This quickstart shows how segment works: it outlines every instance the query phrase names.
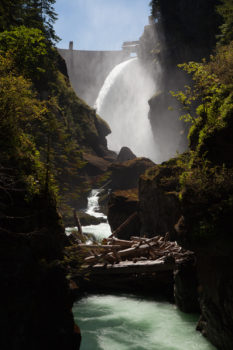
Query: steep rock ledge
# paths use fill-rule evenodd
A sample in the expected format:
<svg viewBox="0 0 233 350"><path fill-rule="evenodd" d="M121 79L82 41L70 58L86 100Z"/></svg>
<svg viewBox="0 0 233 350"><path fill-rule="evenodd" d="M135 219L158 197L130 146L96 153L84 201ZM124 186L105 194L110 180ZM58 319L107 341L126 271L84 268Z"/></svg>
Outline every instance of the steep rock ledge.
<svg viewBox="0 0 233 350"><path fill-rule="evenodd" d="M231 247L231 253L226 251L221 254L210 254L211 250L209 246L206 252L198 250L197 252L198 260L197 269L198 273L199 285L201 316L197 328L199 330L220 350L229 350L233 348L233 316L232 318L233 302L232 292L233 284L233 277L232 268L233 261L232 257L233 253ZM211 244L212 247L218 242L214 241ZM228 245L232 247L232 242L228 242Z"/></svg>
<svg viewBox="0 0 233 350"><path fill-rule="evenodd" d="M147 169L154 166L154 164L151 160L147 158L142 157L140 158L136 158L123 162L116 162L112 164L108 169L110 173L109 181L110 181L109 187L112 190L119 190L117 189L125 190L135 188L139 185L138 184L139 176L143 174L145 171Z"/></svg>
<svg viewBox="0 0 233 350"><path fill-rule="evenodd" d="M73 296L61 264L63 257L63 248L68 242L59 216L56 209L56 205L51 196L35 195L31 198L26 198L27 190L12 177L13 186L1 187L0 191L1 197L0 255L1 289L2 307L1 305L0 320L1 330L0 345L1 349L32 349L39 350L48 348L62 350L79 349L79 338L71 310L73 302ZM2 173L1 175L1 184L4 184Z"/></svg>
<svg viewBox="0 0 233 350"><path fill-rule="evenodd" d="M176 239L181 246L194 252L196 258L187 265L177 266L175 273L175 298L178 305L184 312L196 311L198 307L197 302L197 290L201 316L197 328L220 350L229 350L233 348L233 300L232 296L233 278L232 266L233 262L233 251L232 226L228 211L224 215L224 220L219 218L222 224L220 232L212 232L208 231L200 233L196 232L198 225L208 213L211 204L199 203L194 193L188 192L180 199L178 195L180 191L179 176L183 170L176 163L176 158L148 170L140 179L139 186L139 199L140 217L142 224L142 231L146 234L164 234L167 230L171 238Z"/></svg>
<svg viewBox="0 0 233 350"><path fill-rule="evenodd" d="M138 192L137 188L129 190L124 190L120 191L120 190L114 192L110 195L108 203L108 219L112 232L113 232L129 218L133 214L138 212ZM138 214L131 220L130 224L121 230L118 235L119 238L128 239L133 235L140 235L140 227L141 229L140 220Z"/></svg>
<svg viewBox="0 0 233 350"><path fill-rule="evenodd" d="M181 215L181 209L178 197L179 187L178 175L181 171L180 167L177 166L175 161L172 160L161 165L158 165L146 171L146 173L140 177L139 184L139 198L140 218L142 225L142 231L149 236L154 236L155 234L164 235L169 231L171 238L174 238L174 226Z"/></svg>
<svg viewBox="0 0 233 350"><path fill-rule="evenodd" d="M118 236L122 238L128 238L132 235L139 235L141 227L138 208L138 186L139 176L143 174L145 170L154 166L153 162L146 158L135 158L129 161L113 163L109 168L110 173L109 182L109 186L112 191L108 199L107 210L108 220L113 232L115 230L129 218L132 214L136 213L135 217L132 221Z"/></svg>

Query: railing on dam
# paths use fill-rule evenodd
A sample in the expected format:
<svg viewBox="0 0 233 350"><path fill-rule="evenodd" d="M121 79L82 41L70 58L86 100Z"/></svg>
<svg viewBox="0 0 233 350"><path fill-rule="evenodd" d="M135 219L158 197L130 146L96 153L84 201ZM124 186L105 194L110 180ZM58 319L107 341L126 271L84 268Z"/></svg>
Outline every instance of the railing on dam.
<svg viewBox="0 0 233 350"><path fill-rule="evenodd" d="M69 42L69 49L58 49L61 56L65 59L70 80L73 87L78 96L85 100L90 106L94 106L96 100L99 92L107 76L114 67L120 63L130 58L131 54L136 54L140 57L142 49L141 37L139 41L125 41L122 46L122 50L114 51L95 51L73 50L73 42ZM149 15L149 25L145 26L143 35L146 35L148 41L154 39L155 19Z"/></svg>

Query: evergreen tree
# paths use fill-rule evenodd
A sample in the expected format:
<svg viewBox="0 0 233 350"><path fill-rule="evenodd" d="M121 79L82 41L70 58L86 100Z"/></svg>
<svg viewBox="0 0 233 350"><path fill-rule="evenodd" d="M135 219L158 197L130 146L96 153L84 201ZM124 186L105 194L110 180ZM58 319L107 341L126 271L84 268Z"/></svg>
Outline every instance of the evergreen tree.
<svg viewBox="0 0 233 350"><path fill-rule="evenodd" d="M3 31L8 29L13 25L18 25L22 23L22 8L23 3L22 0L1 0L0 5L0 31Z"/></svg>
<svg viewBox="0 0 233 350"><path fill-rule="evenodd" d="M55 0L2 0L0 3L0 31L9 30L13 26L23 25L29 28L36 28L41 30L47 39L53 42L59 41L59 38L57 37L53 28L53 25L57 18L53 5L55 2Z"/></svg>
<svg viewBox="0 0 233 350"><path fill-rule="evenodd" d="M217 9L218 13L222 16L224 23L220 26L221 34L218 36L220 44L229 44L233 39L233 0L221 0L222 4L217 7Z"/></svg>
<svg viewBox="0 0 233 350"><path fill-rule="evenodd" d="M38 91L42 90L47 88L48 81L54 78L55 63L56 51L51 46L47 39L44 36L42 31L36 28L28 28L24 26L20 26L16 27L13 27L12 30L0 33L0 49L5 55L9 51L14 59L15 69L25 77L32 81Z"/></svg>
<svg viewBox="0 0 233 350"><path fill-rule="evenodd" d="M161 19L160 18L160 4L159 0L152 0L150 3L151 9L151 13L153 17L157 20Z"/></svg>
<svg viewBox="0 0 233 350"><path fill-rule="evenodd" d="M53 25L57 18L57 14L55 12L53 5L55 2L55 0L25 0L24 11L23 17L25 26L30 27L37 28L43 31L47 39L57 42L60 39L56 35L54 30Z"/></svg>

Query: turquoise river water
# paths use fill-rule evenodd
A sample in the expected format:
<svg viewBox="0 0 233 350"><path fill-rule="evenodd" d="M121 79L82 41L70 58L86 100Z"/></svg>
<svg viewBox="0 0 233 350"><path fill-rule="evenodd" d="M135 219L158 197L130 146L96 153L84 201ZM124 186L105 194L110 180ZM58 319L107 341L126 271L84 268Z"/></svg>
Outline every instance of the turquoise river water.
<svg viewBox="0 0 233 350"><path fill-rule="evenodd" d="M198 315L185 314L177 310L175 306L167 302L154 301L143 299L130 295L124 295L120 296L114 295L92 295L82 299L74 304L73 309L75 320L81 329L82 335L82 341L81 350L216 350L195 328L198 319Z"/></svg>
<svg viewBox="0 0 233 350"><path fill-rule="evenodd" d="M81 327L82 341L81 350L216 350L200 333L194 330L199 316L181 313L174 305L167 302L154 301L129 295L90 295L80 300L74 304L73 311L76 323ZM83 227L83 232L92 234L96 239L101 241L105 237L107 237L112 233L107 222L96 225L92 225ZM103 214L99 212L98 198L99 190L92 190L88 199L88 204L87 213L94 216L107 218ZM75 228L67 228L67 235Z"/></svg>

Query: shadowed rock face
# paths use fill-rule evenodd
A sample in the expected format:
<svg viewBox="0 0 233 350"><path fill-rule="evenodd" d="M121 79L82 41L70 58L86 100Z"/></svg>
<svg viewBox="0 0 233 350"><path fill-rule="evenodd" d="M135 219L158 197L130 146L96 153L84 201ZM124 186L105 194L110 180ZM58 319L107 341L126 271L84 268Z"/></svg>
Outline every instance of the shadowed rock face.
<svg viewBox="0 0 233 350"><path fill-rule="evenodd" d="M231 350L233 347L233 300L232 296L233 278L232 266L233 262L233 250L232 225L231 221L222 223L222 227L219 233L203 237L195 231L195 222L202 219L204 215L204 211L209 211L209 207L201 207L194 195L189 193L189 200L184 201L184 192L182 201L180 202L177 195L180 191L179 178L179 174L183 171L176 164L175 160L171 160L160 165L148 170L145 175L141 176L139 186L139 198L140 218L142 222L142 226L141 231L146 232L149 230L154 231L154 234L169 231L171 236L177 240L180 245L191 250L195 253L196 258L178 265L175 272L175 297L177 304L183 311L188 312L198 309L196 292L198 291L199 306L201 311L201 317L197 327L219 350Z"/></svg>
<svg viewBox="0 0 233 350"><path fill-rule="evenodd" d="M126 147L122 147L117 157L117 161L119 162L123 162L137 158L137 156L129 149L131 148Z"/></svg>
<svg viewBox="0 0 233 350"><path fill-rule="evenodd" d="M125 190L129 189L136 188L138 184L139 176L143 174L145 171L147 169L154 166L154 163L150 160L146 158L136 158L134 159L120 163L118 162L114 163L109 167L109 171L111 171L111 176L110 178L111 182L109 186L113 191L118 189Z"/></svg>
<svg viewBox="0 0 233 350"><path fill-rule="evenodd" d="M1 188L0 193L2 212L2 216L0 232L0 250L1 262L0 266L1 280L1 295L2 301L0 317L0 326L1 330L0 349L33 349L37 350L46 349L70 350L79 349L78 342L78 337L74 330L75 326L71 309L72 307L73 299L64 270L55 262L63 258L63 248L67 241L55 204L51 199L36 196L30 201L25 200L25 189L16 185L13 189L9 188L5 191Z"/></svg>
<svg viewBox="0 0 233 350"><path fill-rule="evenodd" d="M199 308L197 288L198 287L197 274L195 260L196 260L194 254L190 254L187 258L177 263L174 272L174 295L176 304L181 311L189 313L196 312L196 313L200 312L200 306Z"/></svg>
<svg viewBox="0 0 233 350"><path fill-rule="evenodd" d="M158 88L151 97L149 101L150 107L149 117L159 158L155 161L161 162L175 156L178 150L180 154L186 150L188 146L187 139L187 127L184 122L179 120L180 114L179 105L175 99L171 97L170 91L183 90L184 84L190 84L190 77L176 66L185 62L194 61L201 61L204 57L208 58L215 46L216 42L216 36L220 22L219 16L216 14L215 8L219 2L218 0L157 0L152 2L159 6L159 15L155 24L146 27L144 32L140 39L140 49L139 56L145 65L151 67L151 74L156 81ZM160 72L158 75L158 65L153 63L158 61L161 66Z"/></svg>
<svg viewBox="0 0 233 350"><path fill-rule="evenodd" d="M110 195L108 203L108 219L112 232L114 231L130 217L134 213L138 211L138 192L136 188L135 189L122 191L116 191ZM118 237L124 239L128 239L134 235L140 235L140 222L138 214L128 225L119 232Z"/></svg>
<svg viewBox="0 0 233 350"><path fill-rule="evenodd" d="M179 187L179 180L177 175L182 170L171 162L171 164L167 163L163 165L149 169L144 175L140 177L139 185L140 217L142 224L142 231L151 236L158 234L161 235L165 235L168 231L172 237L174 226L181 215L181 210L177 194Z"/></svg>
<svg viewBox="0 0 233 350"><path fill-rule="evenodd" d="M111 193L108 204L108 221L113 232L116 229L136 211L137 214L127 227L122 230L118 237L126 239L133 235L140 235L141 224L139 219L138 208L138 191L137 189L139 177L145 172L145 170L154 166L153 162L146 158L134 158L134 159L120 163L120 162L113 163L109 168L111 172L109 188L110 187L114 193Z"/></svg>

